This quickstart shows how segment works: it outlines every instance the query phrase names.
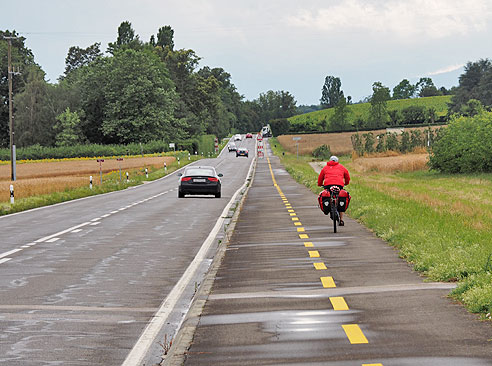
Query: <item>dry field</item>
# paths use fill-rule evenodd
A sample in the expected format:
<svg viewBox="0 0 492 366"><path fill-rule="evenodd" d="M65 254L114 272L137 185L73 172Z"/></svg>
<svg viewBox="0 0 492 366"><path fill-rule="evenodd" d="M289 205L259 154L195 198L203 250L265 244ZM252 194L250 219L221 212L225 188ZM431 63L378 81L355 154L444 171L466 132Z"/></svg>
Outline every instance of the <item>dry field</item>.
<svg viewBox="0 0 492 366"><path fill-rule="evenodd" d="M66 161L56 162L41 162L17 164L17 179L14 183L15 197L20 198L63 191L67 189L80 187L85 185L89 185L89 176L93 175L93 184L99 184L99 163L95 160ZM174 161L175 157L138 157L136 158L126 158L120 162L115 159L106 159L102 164L102 169L103 173L108 173L114 171L119 171L121 162L122 175L126 170L137 169L147 167L163 168L165 161L168 165ZM9 188L11 183L10 178L10 164L6 165L0 165L0 202L4 202L9 201L10 197Z"/></svg>
<svg viewBox="0 0 492 366"><path fill-rule="evenodd" d="M368 172L394 173L395 172L407 172L423 170L428 170L427 164L429 155L426 153L420 153L416 154L408 154L395 156L377 157L354 157L350 167L361 173Z"/></svg>
<svg viewBox="0 0 492 366"><path fill-rule="evenodd" d="M332 133L312 134L290 135L283 135L276 138L284 148L284 149L292 153L296 153L296 141L291 140L294 137L301 137L301 140L297 141L299 144L299 153L304 155L311 154L313 150L322 145L325 144L329 146L333 154L338 155L344 155L351 154L352 150L351 136L357 132L344 132L342 133ZM379 130L375 130L371 131L375 136L386 132L386 128ZM406 131L417 130L426 130L428 127L421 127L417 128L405 128ZM434 130L440 127L433 127ZM360 133L362 134L368 132L365 131Z"/></svg>

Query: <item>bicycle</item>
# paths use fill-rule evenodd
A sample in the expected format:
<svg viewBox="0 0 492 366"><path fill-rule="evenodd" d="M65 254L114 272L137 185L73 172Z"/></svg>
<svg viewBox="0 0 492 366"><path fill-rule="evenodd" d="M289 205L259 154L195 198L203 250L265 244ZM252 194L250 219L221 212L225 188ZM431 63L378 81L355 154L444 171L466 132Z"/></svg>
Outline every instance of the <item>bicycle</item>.
<svg viewBox="0 0 492 366"><path fill-rule="evenodd" d="M340 188L337 186L332 186L328 189L330 189L330 217L333 221L333 225L334 233L338 232L337 231L337 223L340 224L340 215L338 211L338 207L339 199Z"/></svg>

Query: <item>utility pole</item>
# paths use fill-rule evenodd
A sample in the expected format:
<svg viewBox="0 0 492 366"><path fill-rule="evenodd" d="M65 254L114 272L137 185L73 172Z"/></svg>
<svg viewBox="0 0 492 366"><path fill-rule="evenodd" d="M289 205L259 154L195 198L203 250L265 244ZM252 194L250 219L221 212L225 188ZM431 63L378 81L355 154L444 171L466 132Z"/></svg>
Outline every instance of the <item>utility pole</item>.
<svg viewBox="0 0 492 366"><path fill-rule="evenodd" d="M12 93L13 95L12 77L14 74L13 70L12 70L11 55L12 40L19 37L5 36L4 35L4 39L8 41L8 73L9 95L9 118L10 136L11 158L11 180L16 182L16 160L15 137L13 116L13 100Z"/></svg>

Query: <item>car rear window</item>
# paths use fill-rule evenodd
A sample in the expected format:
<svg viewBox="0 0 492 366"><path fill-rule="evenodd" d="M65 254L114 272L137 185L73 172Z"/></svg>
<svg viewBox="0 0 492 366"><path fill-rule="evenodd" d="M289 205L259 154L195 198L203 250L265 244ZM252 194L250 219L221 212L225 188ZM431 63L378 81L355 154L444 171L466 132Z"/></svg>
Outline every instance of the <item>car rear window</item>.
<svg viewBox="0 0 492 366"><path fill-rule="evenodd" d="M214 171L211 169L196 168L193 168L186 170L185 175L188 176L215 176Z"/></svg>

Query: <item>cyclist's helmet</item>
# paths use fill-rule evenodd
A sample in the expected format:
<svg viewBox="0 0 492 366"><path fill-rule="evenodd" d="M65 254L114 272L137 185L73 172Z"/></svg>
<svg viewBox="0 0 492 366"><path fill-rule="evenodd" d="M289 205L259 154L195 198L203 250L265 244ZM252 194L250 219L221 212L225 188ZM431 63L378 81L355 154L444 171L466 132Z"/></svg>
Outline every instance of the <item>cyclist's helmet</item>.
<svg viewBox="0 0 492 366"><path fill-rule="evenodd" d="M338 162L338 157L336 156L331 156L329 160L331 161Z"/></svg>

